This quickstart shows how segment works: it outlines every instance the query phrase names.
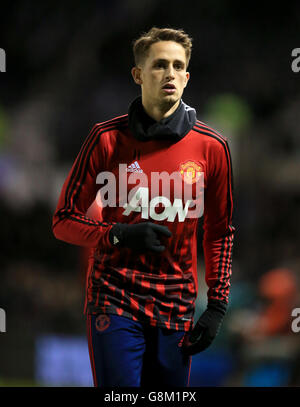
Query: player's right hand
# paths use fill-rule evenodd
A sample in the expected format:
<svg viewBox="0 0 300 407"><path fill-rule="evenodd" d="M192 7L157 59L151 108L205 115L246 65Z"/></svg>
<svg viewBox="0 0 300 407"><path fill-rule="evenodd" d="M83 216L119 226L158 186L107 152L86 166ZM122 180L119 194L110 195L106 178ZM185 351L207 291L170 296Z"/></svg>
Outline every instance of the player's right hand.
<svg viewBox="0 0 300 407"><path fill-rule="evenodd" d="M126 247L139 252L145 252L149 250L153 252L160 253L165 250L166 247L162 244L161 239L165 236L168 238L172 236L172 234L167 226L158 225L152 222L143 222L136 224L126 224L118 223L113 226L110 231L109 237L112 244L117 247Z"/></svg>

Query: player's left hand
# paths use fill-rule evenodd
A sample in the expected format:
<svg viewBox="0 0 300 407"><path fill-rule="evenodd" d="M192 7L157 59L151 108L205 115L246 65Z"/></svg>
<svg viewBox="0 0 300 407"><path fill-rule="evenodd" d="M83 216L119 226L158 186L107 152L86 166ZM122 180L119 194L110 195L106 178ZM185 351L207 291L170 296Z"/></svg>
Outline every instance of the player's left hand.
<svg viewBox="0 0 300 407"><path fill-rule="evenodd" d="M183 341L182 348L183 352L188 355L193 355L198 353L208 348L211 344L217 335L220 329L226 310L226 305L218 301L213 300L213 304L212 302L209 303L207 308L200 317L195 326L191 332L186 334Z"/></svg>

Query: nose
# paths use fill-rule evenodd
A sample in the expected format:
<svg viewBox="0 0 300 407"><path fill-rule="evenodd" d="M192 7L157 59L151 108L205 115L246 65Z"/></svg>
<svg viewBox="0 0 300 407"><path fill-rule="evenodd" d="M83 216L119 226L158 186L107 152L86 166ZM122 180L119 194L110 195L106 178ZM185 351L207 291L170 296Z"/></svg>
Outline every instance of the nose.
<svg viewBox="0 0 300 407"><path fill-rule="evenodd" d="M166 78L169 79L173 79L175 78L174 71L174 67L170 64L168 67L167 71L166 72Z"/></svg>

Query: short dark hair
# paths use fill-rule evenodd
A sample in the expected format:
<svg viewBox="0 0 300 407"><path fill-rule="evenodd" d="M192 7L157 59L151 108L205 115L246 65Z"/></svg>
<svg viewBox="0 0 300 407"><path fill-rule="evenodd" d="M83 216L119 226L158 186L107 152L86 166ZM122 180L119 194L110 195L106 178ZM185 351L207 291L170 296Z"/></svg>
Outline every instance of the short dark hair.
<svg viewBox="0 0 300 407"><path fill-rule="evenodd" d="M162 28L152 27L149 31L144 33L137 39L133 43L133 50L135 65L137 66L142 63L147 56L149 51L150 46L155 43L161 41L173 41L178 43L182 45L185 51L187 63L187 67L191 58L192 42L192 38L181 29L178 30L170 28Z"/></svg>

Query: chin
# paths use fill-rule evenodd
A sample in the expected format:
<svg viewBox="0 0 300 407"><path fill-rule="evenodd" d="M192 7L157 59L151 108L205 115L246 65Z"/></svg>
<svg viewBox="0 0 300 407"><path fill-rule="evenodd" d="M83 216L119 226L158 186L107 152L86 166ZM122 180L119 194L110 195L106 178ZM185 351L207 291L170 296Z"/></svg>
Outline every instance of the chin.
<svg viewBox="0 0 300 407"><path fill-rule="evenodd" d="M162 106L170 108L176 104L180 99L177 99L179 98L172 95L167 95L161 102L161 104Z"/></svg>

